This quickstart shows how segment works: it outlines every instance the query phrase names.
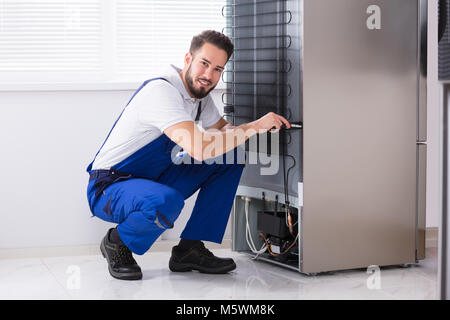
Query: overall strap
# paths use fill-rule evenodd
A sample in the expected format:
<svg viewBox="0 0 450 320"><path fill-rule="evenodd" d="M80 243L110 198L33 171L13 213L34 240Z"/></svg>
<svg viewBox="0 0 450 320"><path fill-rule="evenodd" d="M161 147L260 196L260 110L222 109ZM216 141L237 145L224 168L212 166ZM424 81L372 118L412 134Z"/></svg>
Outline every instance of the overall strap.
<svg viewBox="0 0 450 320"><path fill-rule="evenodd" d="M199 105L196 116L195 121L196 122L198 122L200 118L201 111L201 107L202 101L201 102L200 100Z"/></svg>
<svg viewBox="0 0 450 320"><path fill-rule="evenodd" d="M90 172L92 170L92 166L97 156L106 142L115 126L125 110L128 105L140 90L146 85L150 82L156 80L163 80L169 82L167 79L160 77L156 77L158 78L153 78L145 81L137 90L133 95L124 108L119 116L116 120L110 131L107 136L99 150L97 152L93 160L89 165L86 170L88 172Z"/></svg>

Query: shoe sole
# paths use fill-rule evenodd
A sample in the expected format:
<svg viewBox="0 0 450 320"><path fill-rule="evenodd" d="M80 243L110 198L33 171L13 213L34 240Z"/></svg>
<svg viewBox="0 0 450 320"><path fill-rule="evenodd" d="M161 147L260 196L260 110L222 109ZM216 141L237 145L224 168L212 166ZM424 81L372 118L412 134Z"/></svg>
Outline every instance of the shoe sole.
<svg viewBox="0 0 450 320"><path fill-rule="evenodd" d="M100 250L104 258L107 260L108 264L108 269L111 276L117 279L122 280L141 280L142 278L142 273L130 273L124 274L116 272L115 271L111 269L110 262L108 258L106 253L106 249L104 246L104 241L102 241L100 246Z"/></svg>
<svg viewBox="0 0 450 320"><path fill-rule="evenodd" d="M176 265L172 264L174 263L169 263L169 269L173 272L187 272L195 270L199 271L200 273L211 274L224 274L236 269L236 264L234 263L231 265L225 266L221 268L213 268L215 269L202 267L194 264L184 263L176 263Z"/></svg>

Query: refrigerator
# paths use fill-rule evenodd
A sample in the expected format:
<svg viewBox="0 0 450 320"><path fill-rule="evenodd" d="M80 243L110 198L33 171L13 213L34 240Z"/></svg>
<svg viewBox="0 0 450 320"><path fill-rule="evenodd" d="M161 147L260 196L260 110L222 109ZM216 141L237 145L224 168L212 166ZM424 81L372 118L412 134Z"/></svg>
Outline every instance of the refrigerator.
<svg viewBox="0 0 450 320"><path fill-rule="evenodd" d="M282 115L302 129L281 130L277 133L261 135L243 145L247 161L236 196L232 212L232 249L257 259L308 274L377 266L410 266L425 258L426 163L427 145L426 111L427 47L427 0L296 0L260 1L229 0L222 11L228 26L222 31L234 41L235 51L223 76L228 88L222 97L226 119L235 126L255 120L270 111Z"/></svg>
<svg viewBox="0 0 450 320"><path fill-rule="evenodd" d="M450 0L439 0L439 8L438 12L439 16L438 39L438 77L441 84L440 96L440 127L441 125L440 136L441 146L440 150L442 157L440 164L440 170L442 178L440 182L440 190L442 191L441 200L442 211L440 217L439 229L438 258L438 295L441 300L450 300L450 246L449 229L450 225L448 216L449 210L450 189L449 160L450 141L449 130L450 84Z"/></svg>

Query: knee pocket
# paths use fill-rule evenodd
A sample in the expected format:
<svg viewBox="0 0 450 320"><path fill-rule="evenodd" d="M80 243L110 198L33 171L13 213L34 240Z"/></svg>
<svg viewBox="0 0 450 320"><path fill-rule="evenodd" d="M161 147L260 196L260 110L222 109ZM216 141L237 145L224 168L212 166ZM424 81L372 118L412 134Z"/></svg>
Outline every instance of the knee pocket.
<svg viewBox="0 0 450 320"><path fill-rule="evenodd" d="M169 229L173 227L173 224L178 217L181 211L184 206L184 199L182 195L177 191L173 189L165 189L164 192L158 195L155 202L155 198L151 199L154 201L148 200L144 200L143 212L145 216L149 219L154 219L155 223L160 227L162 227L165 229Z"/></svg>

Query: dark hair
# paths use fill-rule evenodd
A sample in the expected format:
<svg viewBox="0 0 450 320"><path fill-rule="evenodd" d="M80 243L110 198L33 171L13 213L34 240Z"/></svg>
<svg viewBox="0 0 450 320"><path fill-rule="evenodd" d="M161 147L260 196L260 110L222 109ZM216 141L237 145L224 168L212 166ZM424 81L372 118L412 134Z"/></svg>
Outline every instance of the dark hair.
<svg viewBox="0 0 450 320"><path fill-rule="evenodd" d="M206 30L195 36L192 39L189 51L192 54L203 46L205 42L210 43L225 51L226 51L228 57L228 61L233 53L234 46L230 39L225 35L219 32L212 30Z"/></svg>

